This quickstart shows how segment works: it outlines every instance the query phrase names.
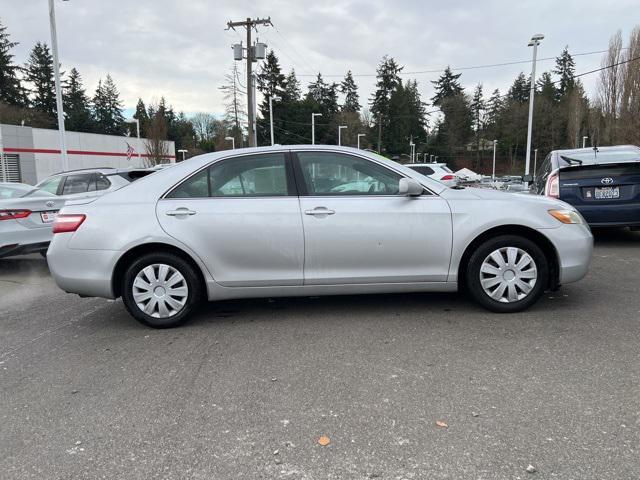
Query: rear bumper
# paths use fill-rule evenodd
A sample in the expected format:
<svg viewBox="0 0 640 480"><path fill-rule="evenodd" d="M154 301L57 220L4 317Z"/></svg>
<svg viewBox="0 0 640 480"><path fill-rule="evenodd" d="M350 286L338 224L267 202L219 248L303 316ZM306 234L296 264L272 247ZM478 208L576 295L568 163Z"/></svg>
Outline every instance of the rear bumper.
<svg viewBox="0 0 640 480"><path fill-rule="evenodd" d="M571 224L567 225L564 224L558 228L540 230L554 245L558 254L559 272L559 283L564 284L574 282L583 278L588 272L592 257L593 251L593 237L588 226Z"/></svg>
<svg viewBox="0 0 640 480"><path fill-rule="evenodd" d="M46 251L49 245L49 242L40 242L42 243L24 244L15 244L5 245L0 248L0 258L17 255L22 255L41 252Z"/></svg>
<svg viewBox="0 0 640 480"><path fill-rule="evenodd" d="M640 203L628 203L624 204L595 205L573 205L582 215L590 226L601 227L640 226Z"/></svg>
<svg viewBox="0 0 640 480"><path fill-rule="evenodd" d="M56 234L51 242L47 255L47 260L53 279L60 288L69 293L74 293L84 296L110 298L115 298L112 289L111 276L121 252L108 250L75 250L68 248L67 244L73 233Z"/></svg>
<svg viewBox="0 0 640 480"><path fill-rule="evenodd" d="M46 250L52 236L51 228L26 228L18 224L12 220L2 221L0 228L0 258L8 256L32 253Z"/></svg>

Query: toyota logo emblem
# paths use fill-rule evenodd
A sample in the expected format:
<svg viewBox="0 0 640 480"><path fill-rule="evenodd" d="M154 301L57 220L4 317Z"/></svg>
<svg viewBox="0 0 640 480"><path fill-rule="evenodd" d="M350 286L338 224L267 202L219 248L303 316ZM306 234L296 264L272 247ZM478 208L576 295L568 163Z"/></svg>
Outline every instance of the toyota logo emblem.
<svg viewBox="0 0 640 480"><path fill-rule="evenodd" d="M601 183L605 185L609 185L613 183L613 179L609 177L606 177L601 179Z"/></svg>

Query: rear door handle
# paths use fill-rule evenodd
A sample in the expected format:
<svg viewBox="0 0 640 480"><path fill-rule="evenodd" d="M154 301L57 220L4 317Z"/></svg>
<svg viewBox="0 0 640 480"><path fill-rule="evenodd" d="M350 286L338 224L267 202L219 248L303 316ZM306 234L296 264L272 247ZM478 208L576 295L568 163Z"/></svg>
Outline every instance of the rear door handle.
<svg viewBox="0 0 640 480"><path fill-rule="evenodd" d="M335 214L335 210L328 209L325 207L315 207L317 208L306 210L305 211L305 215L322 216L331 215Z"/></svg>
<svg viewBox="0 0 640 480"><path fill-rule="evenodd" d="M194 215L198 212L189 209L187 208L182 207L175 210L164 212L168 216L175 216L190 215Z"/></svg>

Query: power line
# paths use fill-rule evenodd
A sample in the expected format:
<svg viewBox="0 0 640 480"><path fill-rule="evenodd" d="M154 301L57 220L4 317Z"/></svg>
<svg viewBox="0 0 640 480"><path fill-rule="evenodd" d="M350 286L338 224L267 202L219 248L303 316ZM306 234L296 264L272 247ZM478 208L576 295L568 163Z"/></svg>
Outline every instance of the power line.
<svg viewBox="0 0 640 480"><path fill-rule="evenodd" d="M476 69L491 68L514 65L521 64L529 64L533 62L530 58L529 60L525 60L488 64L471 66L455 67L449 67L450 70L455 71L474 70ZM401 75L411 75L435 73L443 73L447 68L439 68L437 69L430 69L411 71L404 71L398 73ZM609 50L599 50L572 54L572 57L584 56L605 53ZM376 77L378 74L351 74L355 77ZM343 77L345 74L323 74L323 77ZM540 58L536 61L556 60L556 57L545 57L544 58ZM298 75L301 76L316 76L314 75Z"/></svg>

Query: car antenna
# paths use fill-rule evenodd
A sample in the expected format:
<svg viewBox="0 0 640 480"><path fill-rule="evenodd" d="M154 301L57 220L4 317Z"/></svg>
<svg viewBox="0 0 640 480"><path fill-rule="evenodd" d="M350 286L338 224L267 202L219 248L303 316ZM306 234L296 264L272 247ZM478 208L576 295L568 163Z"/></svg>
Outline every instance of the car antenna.
<svg viewBox="0 0 640 480"><path fill-rule="evenodd" d="M598 164L597 163L597 155L598 151L599 151L597 146L595 144L593 148L594 152L594 159L595 157L594 163Z"/></svg>

